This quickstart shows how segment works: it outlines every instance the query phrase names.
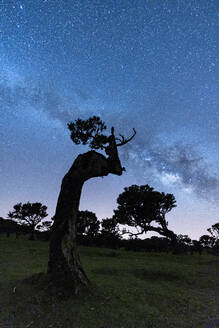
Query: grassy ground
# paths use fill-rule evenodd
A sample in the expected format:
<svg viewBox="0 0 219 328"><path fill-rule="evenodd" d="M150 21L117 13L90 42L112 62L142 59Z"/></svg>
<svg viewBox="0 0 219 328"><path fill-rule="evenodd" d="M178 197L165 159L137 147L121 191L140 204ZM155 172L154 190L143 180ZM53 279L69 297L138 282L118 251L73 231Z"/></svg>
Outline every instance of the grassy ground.
<svg viewBox="0 0 219 328"><path fill-rule="evenodd" d="M48 243L42 242L33 242L23 239L16 240L14 236L8 238L0 236L0 328L119 328L200 328L214 328L219 327L219 258L211 255L182 255L178 256L170 254L140 253L83 247L80 248L81 257L85 269L93 285L89 294L65 300L58 300L22 280L35 273L45 271L47 262L48 248Z"/></svg>

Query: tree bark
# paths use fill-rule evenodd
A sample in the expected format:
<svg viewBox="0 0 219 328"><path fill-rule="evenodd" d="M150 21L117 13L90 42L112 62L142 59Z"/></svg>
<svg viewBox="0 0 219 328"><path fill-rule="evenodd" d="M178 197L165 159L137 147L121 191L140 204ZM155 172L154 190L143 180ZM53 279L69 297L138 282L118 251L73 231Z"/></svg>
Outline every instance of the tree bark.
<svg viewBox="0 0 219 328"><path fill-rule="evenodd" d="M110 155L107 158L103 155L95 151L90 151L78 156L69 170L62 180L61 190L58 199L50 243L49 259L47 272L50 276L52 281L57 285L72 289L72 292L77 294L83 287L87 288L89 284L88 278L82 267L76 243L76 223L81 193L84 182L91 178L105 176L110 173L118 175L121 175L124 169L122 167L119 159L114 135L112 129L112 134L109 138L109 145L106 150L107 155Z"/></svg>

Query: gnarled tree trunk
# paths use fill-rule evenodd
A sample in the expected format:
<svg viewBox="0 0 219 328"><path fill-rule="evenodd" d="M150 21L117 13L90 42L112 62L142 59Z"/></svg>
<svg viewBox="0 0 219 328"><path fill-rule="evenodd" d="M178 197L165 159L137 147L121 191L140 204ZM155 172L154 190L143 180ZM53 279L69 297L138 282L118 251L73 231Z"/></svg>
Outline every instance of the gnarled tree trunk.
<svg viewBox="0 0 219 328"><path fill-rule="evenodd" d="M78 156L69 170L62 180L61 190L58 199L50 243L50 249L48 267L48 273L56 284L66 286L71 286L73 292L78 293L82 287L88 287L88 279L82 267L77 249L76 240L76 223L77 215L81 193L84 182L91 178L96 177L105 176L110 173L118 175L121 175L123 171L118 155L114 134L112 128L112 134L109 138L109 146L106 148L107 158L101 154L95 151L90 151Z"/></svg>

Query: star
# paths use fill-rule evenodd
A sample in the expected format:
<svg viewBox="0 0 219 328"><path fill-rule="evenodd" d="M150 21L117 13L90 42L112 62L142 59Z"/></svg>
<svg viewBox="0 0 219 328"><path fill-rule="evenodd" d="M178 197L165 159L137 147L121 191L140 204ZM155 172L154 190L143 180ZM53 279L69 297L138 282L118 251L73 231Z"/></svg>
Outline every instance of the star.
<svg viewBox="0 0 219 328"><path fill-rule="evenodd" d="M101 207L93 190L97 188L95 179L91 181L84 193L83 208L93 210L99 217L110 216L116 199L122 188L135 184L149 184L157 190L175 194L177 201L177 222L183 221L185 229L179 233L188 233L185 213L191 208L190 218L195 228L192 235L197 236L204 232L205 227L199 224L199 219L207 211L206 228L214 223L215 216L209 199L213 199L218 205L219 185L218 150L219 130L218 91L216 86L217 42L216 34L217 18L217 0L186 1L156 1L145 0L129 1L76 0L72 1L56 0L0 0L0 150L1 155L0 168L9 175L1 174L0 194L5 196L5 190L11 193L11 197L2 201L0 216L5 216L13 202L45 199L52 215L61 178L77 154L85 150L72 146L66 126L69 121L94 115L100 116L109 128L114 125L117 132L128 136L134 126L137 131L136 138L121 151L123 165L127 167L127 172L119 179L112 177L107 185L101 184L98 194L107 195ZM219 210L219 206L215 204L215 212ZM29 193L30 184L34 189ZM17 189L22 187L22 193Z"/></svg>

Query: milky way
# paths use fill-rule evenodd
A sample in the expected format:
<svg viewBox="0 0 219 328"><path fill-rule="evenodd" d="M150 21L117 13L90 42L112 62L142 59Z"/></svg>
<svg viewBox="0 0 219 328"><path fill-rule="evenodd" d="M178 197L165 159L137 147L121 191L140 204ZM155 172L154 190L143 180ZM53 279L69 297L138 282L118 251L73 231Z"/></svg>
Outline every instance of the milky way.
<svg viewBox="0 0 219 328"><path fill-rule="evenodd" d="M196 237L217 221L219 194L219 125L218 92L216 85L218 49L216 31L218 6L216 0L184 1L142 1L106 1L28 0L24 1L0 0L0 143L1 158L0 171L1 176L0 191L1 206L0 216L6 217L8 212L16 202L40 201L48 205L52 217L61 180L77 154L88 149L72 145L65 123L80 117L85 118L95 114L101 116L108 126L114 125L118 133L129 135L135 126L137 133L136 138L121 150L121 158L128 171L121 177L111 177L93 180L85 186L80 207L95 211L100 219L111 215L118 195L124 187L133 184L149 184L159 190L174 193L178 206L169 216L169 225L179 233L186 233ZM99 192L94 194L93 187Z"/></svg>

